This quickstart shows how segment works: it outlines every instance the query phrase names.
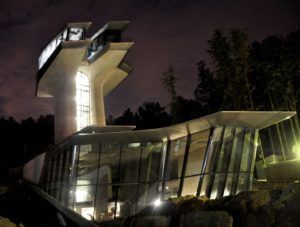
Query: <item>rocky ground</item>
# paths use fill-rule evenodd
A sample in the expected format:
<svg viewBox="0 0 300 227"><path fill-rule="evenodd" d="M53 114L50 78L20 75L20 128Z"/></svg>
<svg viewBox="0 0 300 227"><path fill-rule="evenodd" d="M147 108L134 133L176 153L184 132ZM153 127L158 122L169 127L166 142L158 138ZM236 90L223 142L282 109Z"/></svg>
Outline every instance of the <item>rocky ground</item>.
<svg viewBox="0 0 300 227"><path fill-rule="evenodd" d="M188 196L170 199L162 203L159 207L149 206L136 215L126 219L124 222L104 223L101 226L120 226L141 227L145 226L158 227L195 227L197 226L214 227L247 226L245 227L280 226L289 227L296 226L300 226L300 184L289 184L285 189L265 189L248 192L242 192L234 196L228 196L223 198L212 200L202 197L198 198L193 196Z"/></svg>

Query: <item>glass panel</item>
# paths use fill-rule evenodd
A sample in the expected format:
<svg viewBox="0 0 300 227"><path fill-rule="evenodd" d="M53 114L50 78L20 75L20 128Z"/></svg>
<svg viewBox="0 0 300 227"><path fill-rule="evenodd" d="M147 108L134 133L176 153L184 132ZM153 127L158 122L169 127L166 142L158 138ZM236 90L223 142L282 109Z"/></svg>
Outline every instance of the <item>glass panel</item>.
<svg viewBox="0 0 300 227"><path fill-rule="evenodd" d="M61 153L57 155L57 164L56 169L57 167L56 174L55 187L56 189L61 187L62 183L62 175L63 173L62 168L64 155L65 154Z"/></svg>
<svg viewBox="0 0 300 227"><path fill-rule="evenodd" d="M76 187L75 196L74 211L78 213L88 220L93 220L94 214L95 191L95 186L78 186Z"/></svg>
<svg viewBox="0 0 300 227"><path fill-rule="evenodd" d="M121 148L119 144L102 144L101 148L100 159L100 165L98 175L98 181L97 179L98 184L102 184L119 183L119 168L120 162L119 164L120 156L120 148Z"/></svg>
<svg viewBox="0 0 300 227"><path fill-rule="evenodd" d="M196 134L191 135L191 142L190 144L188 157L186 169L185 174L185 176L189 176L202 173L201 172L202 166L204 159L206 148L208 142L210 131L211 130L205 130L207 131L203 131Z"/></svg>
<svg viewBox="0 0 300 227"><path fill-rule="evenodd" d="M76 180L78 165L79 148L79 147L80 146L76 145L72 147L71 159L69 173L68 181L69 185L74 185L76 184Z"/></svg>
<svg viewBox="0 0 300 227"><path fill-rule="evenodd" d="M47 163L46 171L46 175L45 178L46 178L45 189L46 192L49 192L50 187L50 183L51 169L51 158Z"/></svg>
<svg viewBox="0 0 300 227"><path fill-rule="evenodd" d="M207 162L204 172L206 173L210 173L212 170L213 164L215 160L215 156L221 142L223 133L223 127L218 127L214 129L213 135L209 145L209 149L208 153Z"/></svg>
<svg viewBox="0 0 300 227"><path fill-rule="evenodd" d="M55 187L55 181L56 165L56 157L53 157L51 160L51 166L50 181L50 190L53 190Z"/></svg>
<svg viewBox="0 0 300 227"><path fill-rule="evenodd" d="M172 179L181 177L181 175L183 163L185 152L187 137L183 137L185 138L181 138L173 141L172 140L171 145L168 160L166 160L166 164L165 179Z"/></svg>
<svg viewBox="0 0 300 227"><path fill-rule="evenodd" d="M139 184L138 189L138 198L137 207L137 211L139 211L148 205L154 203L154 201L160 198L160 194L158 189L159 187L159 183L155 182L156 183L146 184Z"/></svg>
<svg viewBox="0 0 300 227"><path fill-rule="evenodd" d="M182 193L182 196L189 195L196 195L199 182L200 176L193 176L195 177L190 177L184 178Z"/></svg>
<svg viewBox="0 0 300 227"><path fill-rule="evenodd" d="M92 144L88 145L81 145L80 148L79 160L78 164L77 185L83 185L96 184L98 167L99 159L99 145L97 144Z"/></svg>
<svg viewBox="0 0 300 227"><path fill-rule="evenodd" d="M226 196L231 195L232 187L232 185L236 184L232 181L236 181L236 174L228 173L227 175L225 188L223 194L223 196Z"/></svg>
<svg viewBox="0 0 300 227"><path fill-rule="evenodd" d="M129 185L120 185L120 190L118 196L118 200L117 204L120 204L120 217L128 217L134 214L135 214L135 208L137 200L137 190L138 186L136 185L131 185L133 184Z"/></svg>
<svg viewBox="0 0 300 227"><path fill-rule="evenodd" d="M250 129L246 129L245 133L243 149L242 157L240 167L240 171L247 171L248 165L249 153L251 138L251 131Z"/></svg>
<svg viewBox="0 0 300 227"><path fill-rule="evenodd" d="M64 187L63 193L65 193L64 197L65 199L65 206L68 208L73 210L75 201L75 192L76 187L75 186L71 186L69 187Z"/></svg>
<svg viewBox="0 0 300 227"><path fill-rule="evenodd" d="M120 213L120 203L116 203L117 199L117 193L119 186L117 185L98 185L97 188L96 200L94 218L97 221L103 221L113 219L116 212L116 217L119 217ZM117 211L116 209L117 206Z"/></svg>
<svg viewBox="0 0 300 227"><path fill-rule="evenodd" d="M166 199L170 198L171 197L177 197L178 193L180 180L178 179L173 180L165 181L165 186L163 198Z"/></svg>
<svg viewBox="0 0 300 227"><path fill-rule="evenodd" d="M51 40L43 50L39 57L38 64L39 65L39 69L41 69L44 64L46 63L49 58L53 53L61 42L65 40L66 38L67 29L66 29L60 33L52 40Z"/></svg>
<svg viewBox="0 0 300 227"><path fill-rule="evenodd" d="M64 155L64 159L65 158L63 169L62 184L62 186L68 186L69 184L69 177L71 165L71 153L72 153L70 149L66 150L64 152L65 157Z"/></svg>
<svg viewBox="0 0 300 227"><path fill-rule="evenodd" d="M203 177L203 181L200 192L200 196L206 196L206 191L208 186L210 175L211 174L205 174Z"/></svg>
<svg viewBox="0 0 300 227"><path fill-rule="evenodd" d="M78 40L82 39L83 35L83 29L81 28L70 28L69 31L68 36L69 40Z"/></svg>
<svg viewBox="0 0 300 227"><path fill-rule="evenodd" d="M255 133L254 137L254 141L251 141L252 144L251 149L251 157L250 155L251 160L250 162L251 166L250 171L252 174L250 175L252 175L254 171L255 161L256 156L257 152L258 142L258 130L256 130L252 133Z"/></svg>
<svg viewBox="0 0 300 227"><path fill-rule="evenodd" d="M221 197L222 195L223 197L223 191L225 186L226 174L224 173L219 173L215 174L215 176L210 198L212 199Z"/></svg>
<svg viewBox="0 0 300 227"><path fill-rule="evenodd" d="M240 173L238 179L238 183L237 187L236 194L243 191L248 190L246 189L247 183L247 174L243 173Z"/></svg>
<svg viewBox="0 0 300 227"><path fill-rule="evenodd" d="M78 131L82 129L90 124L90 85L88 76L81 72L77 72L76 79L76 107L77 115L76 113L77 123L77 129Z"/></svg>
<svg viewBox="0 0 300 227"><path fill-rule="evenodd" d="M138 182L138 178L139 164L141 152L141 144L139 143L129 143L131 144L126 144L122 145L121 159L120 180L122 182L127 182L136 183Z"/></svg>
<svg viewBox="0 0 300 227"><path fill-rule="evenodd" d="M230 158L232 150L233 141L234 137L235 129L231 127L226 127L225 130L223 138L222 145L220 150L218 162L216 172L227 172L229 166Z"/></svg>
<svg viewBox="0 0 300 227"><path fill-rule="evenodd" d="M240 145L238 144L242 144L242 141L244 137L244 132L243 128L239 128L241 127L237 128L236 127L234 139L232 147L231 157L230 158L230 162L228 170L228 172L239 171L237 167L240 160L242 150Z"/></svg>
<svg viewBox="0 0 300 227"><path fill-rule="evenodd" d="M155 143L151 143L149 142L142 148L141 167L140 177L139 181L142 182L154 182L160 180L161 166L161 159L162 155L163 143L159 142Z"/></svg>

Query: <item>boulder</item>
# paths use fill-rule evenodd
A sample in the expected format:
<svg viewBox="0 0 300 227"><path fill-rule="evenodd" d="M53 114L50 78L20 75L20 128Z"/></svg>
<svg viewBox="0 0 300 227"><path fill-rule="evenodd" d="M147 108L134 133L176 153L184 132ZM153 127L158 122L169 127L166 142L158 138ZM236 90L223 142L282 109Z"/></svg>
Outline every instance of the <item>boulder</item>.
<svg viewBox="0 0 300 227"><path fill-rule="evenodd" d="M232 227L233 223L233 219L232 218L229 214L224 211L200 211L196 212L192 212L184 214L181 214L179 227L200 227L198 226L205 227Z"/></svg>
<svg viewBox="0 0 300 227"><path fill-rule="evenodd" d="M171 218L170 217L162 216L148 216L144 217L140 217L132 218L129 226L132 227L169 227L170 225Z"/></svg>

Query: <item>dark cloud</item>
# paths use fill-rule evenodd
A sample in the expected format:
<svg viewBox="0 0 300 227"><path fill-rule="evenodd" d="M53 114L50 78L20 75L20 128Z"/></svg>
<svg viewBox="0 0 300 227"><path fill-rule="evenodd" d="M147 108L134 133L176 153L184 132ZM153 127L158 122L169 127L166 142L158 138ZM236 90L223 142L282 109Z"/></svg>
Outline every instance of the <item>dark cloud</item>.
<svg viewBox="0 0 300 227"><path fill-rule="evenodd" d="M196 0L161 0L125 0L121 1L113 0L108 1L80 0L50 0L46 1L32 0L9 0L0 6L0 27L1 31L0 40L0 98L0 115L12 115L19 119L29 116L36 116L53 112L52 100L34 97L35 85L35 76L37 69L37 61L40 51L45 45L67 22L82 21L94 21L91 34L107 22L111 20L130 20L131 24L125 32L124 36L133 40L135 44L127 56L127 61L131 63L134 69L131 75L120 84L111 94L106 97L106 107L107 113L116 115L122 112L128 106L134 109L144 101L156 100L166 104L167 97L160 84L162 72L167 68L169 64L174 64L179 78L178 89L181 94L188 97L192 95L196 78L196 63L201 59L207 59L207 42L215 28L246 27L251 39L260 39L272 34L285 34L300 27L300 19L299 14L300 2L295 0L247 0L243 1L233 0L224 1Z"/></svg>

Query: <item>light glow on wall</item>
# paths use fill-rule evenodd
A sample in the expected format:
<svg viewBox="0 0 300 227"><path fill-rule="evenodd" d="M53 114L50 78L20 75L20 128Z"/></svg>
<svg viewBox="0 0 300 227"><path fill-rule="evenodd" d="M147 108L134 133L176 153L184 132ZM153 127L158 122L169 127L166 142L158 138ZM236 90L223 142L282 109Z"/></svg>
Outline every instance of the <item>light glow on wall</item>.
<svg viewBox="0 0 300 227"><path fill-rule="evenodd" d="M299 159L300 159L300 143L296 143L292 148L293 153L295 153L296 158Z"/></svg>
<svg viewBox="0 0 300 227"><path fill-rule="evenodd" d="M78 131L87 126L90 124L90 86L89 79L87 75L81 72L77 72L76 79L76 113L77 129Z"/></svg>

